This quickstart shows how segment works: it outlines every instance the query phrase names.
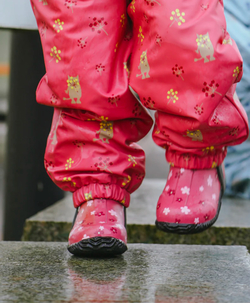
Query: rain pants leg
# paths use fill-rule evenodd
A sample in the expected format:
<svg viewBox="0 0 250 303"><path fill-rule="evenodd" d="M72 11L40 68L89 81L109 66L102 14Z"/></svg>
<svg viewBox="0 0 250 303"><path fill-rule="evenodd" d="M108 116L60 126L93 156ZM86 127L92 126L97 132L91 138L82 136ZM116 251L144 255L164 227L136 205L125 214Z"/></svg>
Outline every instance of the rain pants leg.
<svg viewBox="0 0 250 303"><path fill-rule="evenodd" d="M130 85L139 96L141 101L145 106L156 110L153 138L158 145L166 149L166 160L172 165L166 186L159 200L157 207L157 226L164 231L183 233L199 232L211 226L218 217L223 189L223 177L221 166L226 154L226 146L238 144L246 140L248 133L248 125L246 113L240 103L235 92L236 84L242 77L242 59L235 43L227 31L224 13L223 1L213 0L206 1L196 0L183 1L143 0L135 0L129 6L129 14L132 20L135 39L132 52L131 63Z"/></svg>
<svg viewBox="0 0 250 303"><path fill-rule="evenodd" d="M129 206L130 194L138 188L145 176L145 155L143 150L135 143L145 136L152 126L152 119L145 109L134 97L128 88L128 62L132 46L132 38L131 25L128 20L126 0L113 1L109 0L97 1L54 0L46 1L32 0L32 4L41 38L46 69L46 74L41 80L37 89L37 102L55 107L51 131L48 137L47 146L45 154L45 165L48 173L54 182L62 189L73 192L74 206L79 209L75 224L69 237L70 251L76 254L83 254L94 251L110 254L121 253L126 249L126 231L124 225L124 208Z"/></svg>

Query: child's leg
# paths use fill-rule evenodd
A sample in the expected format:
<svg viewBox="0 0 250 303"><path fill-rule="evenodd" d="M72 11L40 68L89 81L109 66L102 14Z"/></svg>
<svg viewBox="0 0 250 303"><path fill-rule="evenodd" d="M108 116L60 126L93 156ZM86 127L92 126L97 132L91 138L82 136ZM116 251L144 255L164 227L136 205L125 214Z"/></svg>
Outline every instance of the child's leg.
<svg viewBox="0 0 250 303"><path fill-rule="evenodd" d="M205 5L203 1L197 0L183 1L139 0L130 4L129 12L134 24L134 36L138 37L132 53L130 85L139 95L143 104L149 108L156 109L156 123L153 136L155 142L166 149L166 159L172 166L166 187L158 203L157 221L171 223L168 227L166 223L163 228L167 231L187 232L203 230L213 224L218 215L222 190L222 177L220 182L215 168L221 165L226 154L226 146L238 144L244 141L248 135L247 117L235 94L235 83L239 81L242 75L242 60L236 45L227 32L222 1L211 0Z"/></svg>
<svg viewBox="0 0 250 303"><path fill-rule="evenodd" d="M131 49L131 35L126 13L126 0L114 2L110 0L100 1L65 1L51 0L32 3L42 41L45 63L47 72L39 84L37 91L37 99L39 103L55 107L54 117L45 155L45 164L49 175L56 184L63 189L73 192L74 205L80 209L74 227L71 232L69 242L71 251L76 254L80 254L94 250L105 253L122 253L126 247L126 231L124 227L124 213L123 208L129 206L130 193L137 189L142 181L145 174L144 167L144 152L134 143L141 139L148 132L152 125L151 119L143 107L137 102L128 89L128 72L127 63Z"/></svg>

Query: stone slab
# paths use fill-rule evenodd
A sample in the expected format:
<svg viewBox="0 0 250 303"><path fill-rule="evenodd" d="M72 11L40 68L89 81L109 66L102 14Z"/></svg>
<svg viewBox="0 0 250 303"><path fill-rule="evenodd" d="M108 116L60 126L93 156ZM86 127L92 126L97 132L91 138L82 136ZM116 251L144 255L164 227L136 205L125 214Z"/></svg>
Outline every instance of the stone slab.
<svg viewBox="0 0 250 303"><path fill-rule="evenodd" d="M241 246L228 247L218 246L159 245L137 244L130 244L128 250L124 255L114 258L98 259L88 258L84 259L72 256L66 251L66 243L26 242L0 242L0 302L4 303L11 302L114 302L136 302L201 303L250 303L250 257L245 247Z"/></svg>
<svg viewBox="0 0 250 303"><path fill-rule="evenodd" d="M250 250L250 221L249 217L250 211L250 200L245 200L224 198L219 218L213 227L203 233L195 235L183 236L171 234L166 234L156 229L154 224L155 220L155 209L158 198L162 191L165 185L165 180L159 179L145 179L141 186L131 197L131 206L127 209L128 237L129 242L134 243L158 243L181 244L191 244L246 245ZM71 225L75 210L72 205L72 196L68 196L56 204L28 219L25 224L23 239L34 241L66 241Z"/></svg>

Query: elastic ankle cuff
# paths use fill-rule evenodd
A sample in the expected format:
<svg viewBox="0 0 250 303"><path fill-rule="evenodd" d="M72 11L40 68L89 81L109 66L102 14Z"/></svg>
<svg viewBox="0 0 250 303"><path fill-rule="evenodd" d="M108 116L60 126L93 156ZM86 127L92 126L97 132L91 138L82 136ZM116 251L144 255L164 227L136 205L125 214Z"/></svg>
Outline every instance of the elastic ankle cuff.
<svg viewBox="0 0 250 303"><path fill-rule="evenodd" d="M98 198L110 199L116 201L120 203L126 207L128 207L130 203L130 194L124 189L115 184L99 184L95 183L97 184L91 184L83 187L79 189L73 193L73 199L74 207L76 208L80 206L82 204L90 200L92 200Z"/></svg>
<svg viewBox="0 0 250 303"><path fill-rule="evenodd" d="M201 156L196 155L191 153L186 153L184 154L176 152L167 152L166 155L166 159L172 166L177 167L189 169L208 169L215 168L221 165L225 157L227 152L226 148L223 149L214 151L207 155Z"/></svg>

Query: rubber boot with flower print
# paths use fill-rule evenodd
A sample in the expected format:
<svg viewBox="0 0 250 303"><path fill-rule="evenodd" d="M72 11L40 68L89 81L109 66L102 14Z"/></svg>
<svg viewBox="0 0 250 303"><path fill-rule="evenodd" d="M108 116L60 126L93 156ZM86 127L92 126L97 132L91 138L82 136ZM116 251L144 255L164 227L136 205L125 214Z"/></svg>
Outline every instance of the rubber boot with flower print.
<svg viewBox="0 0 250 303"><path fill-rule="evenodd" d="M113 200L103 199L94 199L82 204L77 210L75 221L73 223L73 227L70 233L68 249L70 253L79 256L110 256L124 253L127 249L127 239L125 211L125 207L121 204Z"/></svg>
<svg viewBox="0 0 250 303"><path fill-rule="evenodd" d="M202 232L214 224L218 217L221 205L221 201L224 190L224 177L221 166L217 168L196 170L172 167L170 169L166 185L163 192L160 197L157 206L157 213L156 226L161 230L167 232L183 234L190 234Z"/></svg>

